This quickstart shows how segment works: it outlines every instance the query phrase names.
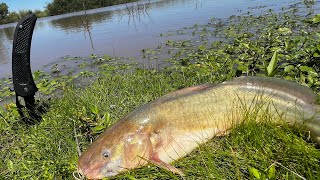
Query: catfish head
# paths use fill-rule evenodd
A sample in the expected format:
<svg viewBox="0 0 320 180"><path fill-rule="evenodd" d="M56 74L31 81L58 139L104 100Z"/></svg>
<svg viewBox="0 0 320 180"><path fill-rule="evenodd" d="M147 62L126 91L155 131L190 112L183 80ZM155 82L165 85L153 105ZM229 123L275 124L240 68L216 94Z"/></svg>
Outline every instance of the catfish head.
<svg viewBox="0 0 320 180"><path fill-rule="evenodd" d="M134 125L134 123L126 121L120 121L100 135L91 145L80 157L78 163L78 169L79 173L85 176L89 179L99 179L116 175L124 171L142 166L147 164L147 160L150 156L152 151L152 147L148 131L143 130L143 127Z"/></svg>

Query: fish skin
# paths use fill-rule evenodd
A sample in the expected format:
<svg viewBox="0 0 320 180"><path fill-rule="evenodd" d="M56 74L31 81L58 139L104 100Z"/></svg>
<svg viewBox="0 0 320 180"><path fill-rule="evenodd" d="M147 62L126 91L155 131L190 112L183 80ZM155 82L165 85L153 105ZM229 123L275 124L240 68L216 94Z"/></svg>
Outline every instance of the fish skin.
<svg viewBox="0 0 320 180"><path fill-rule="evenodd" d="M267 77L240 77L217 85L207 84L186 88L172 92L154 101L141 106L113 125L100 135L84 153L80 157L78 163L78 171L89 179L100 179L106 177L113 176L125 171L151 163L176 173L183 175L181 171L170 165L169 163L185 156L198 146L198 145L207 141L215 136L224 135L235 124L240 123L245 111L253 111L259 109L258 113L262 113L267 109L274 119L285 119L289 124L306 123L306 128L310 130L311 136L316 143L320 144L320 123L319 106L315 104L316 95L308 88L289 81Z"/></svg>

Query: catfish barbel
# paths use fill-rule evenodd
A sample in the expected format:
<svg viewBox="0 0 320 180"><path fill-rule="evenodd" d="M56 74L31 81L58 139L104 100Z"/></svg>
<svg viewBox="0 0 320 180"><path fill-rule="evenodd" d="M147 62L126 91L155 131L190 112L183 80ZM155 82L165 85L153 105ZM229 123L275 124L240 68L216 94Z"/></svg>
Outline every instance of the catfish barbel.
<svg viewBox="0 0 320 180"><path fill-rule="evenodd" d="M151 163L183 176L183 172L168 163L185 156L197 147L199 143L203 143L211 139L215 136L224 135L235 125L243 121L247 112L254 111L258 114L258 121L263 119L263 115L267 113L272 116L272 119L284 120L292 125L297 124L303 124L306 129L310 131L311 137L316 143L320 144L320 121L319 106L314 104L317 96L308 88L292 82L275 78L265 77L241 77L215 85L207 84L186 88L172 92L154 101L141 106L113 125L100 135L84 153L80 156L78 164L78 171L89 179L100 179L106 177L117 175L119 173Z"/></svg>

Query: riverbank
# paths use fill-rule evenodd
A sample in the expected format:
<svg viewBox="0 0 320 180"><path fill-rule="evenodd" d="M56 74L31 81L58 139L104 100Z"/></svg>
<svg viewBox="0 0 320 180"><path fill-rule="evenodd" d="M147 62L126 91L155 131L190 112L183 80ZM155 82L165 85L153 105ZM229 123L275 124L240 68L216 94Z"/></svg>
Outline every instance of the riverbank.
<svg viewBox="0 0 320 180"><path fill-rule="evenodd" d="M64 0L57 1L53 0L52 2L48 3L44 10L28 10L28 9L17 11L19 12L13 11L11 12L9 11L10 7L9 7L4 3L0 4L1 8L2 8L0 13L1 13L0 25L2 24L6 24L13 23L18 21L28 14L33 13L39 18L64 14L82 11L105 7L139 1L137 0L118 0L114 1L114 0L109 1L109 0L104 1L94 0L86 1L88 0L80 1L82 2L75 0L76 1L68 0L64 1Z"/></svg>
<svg viewBox="0 0 320 180"><path fill-rule="evenodd" d="M33 35L31 57L31 70L40 70L50 72L50 65L61 64L61 59L72 57L77 57L86 58L92 54L103 56L107 54L112 57L123 56L135 58L134 62L145 63L145 60L140 58L142 49L154 49L167 39L174 40L177 38L185 39L187 38L182 36L172 37L160 36L161 33L165 34L171 31L174 33L178 28L191 26L196 22L200 24L206 23L212 17L227 17L231 14L236 13L235 7L238 5L230 6L230 0L223 3L228 7L222 12L217 5L216 1L210 1L206 0L199 2L196 11L197 3L192 0L170 1L172 0L153 0L149 5L149 1L139 1L139 6L135 3L127 3L130 13L125 5L120 5L91 10L38 19ZM0 78L10 76L11 72L11 61L12 43L14 31L14 23L4 27L0 25L0 54L2 58L0 60ZM71 61L65 65L71 68L75 68L76 64L71 67ZM240 7L246 7L253 3L248 3ZM88 30L84 25L84 21L89 26ZM211 9L219 9L214 11Z"/></svg>
<svg viewBox="0 0 320 180"><path fill-rule="evenodd" d="M282 12L269 12L254 16L250 11L240 16L232 16L227 19L213 19L205 24L196 24L190 27L181 29L173 33L163 33L162 36L172 37L187 33L192 35L193 39L173 40L167 40L158 48L151 50L147 49L143 53L146 61L156 61L159 56L164 54L169 57L165 61L171 64L163 69L153 65L149 68L142 68L132 64L119 63L120 59L107 56L103 57L90 57L91 63L84 64L85 68L94 65L98 67L98 71L87 70L75 73L83 75L64 83L63 79L59 80L55 79L63 76L48 74L46 86L45 82L40 86L48 88L53 84L62 92L58 95L51 98L49 111L43 115L43 121L33 127L28 127L20 122L13 103L6 104L0 111L0 179L20 178L69 179L73 178L72 172L76 171L78 156L102 131L137 107L172 91L181 88L204 83L218 83L239 76L247 75L264 76L272 74L276 77L297 82L311 88L317 93L319 88L319 68L318 61L320 40L317 33L319 20L317 15L319 4L314 4L307 7L303 2L282 8ZM184 158L174 163L174 166L184 171L187 179L248 179L252 178L261 179L317 179L320 175L320 153L315 144L310 141L308 133L298 128L291 128L284 124L274 124L267 118L261 123L255 122L255 117L252 113L244 120L244 124L234 127L230 135L215 138L211 141L201 146ZM180 177L155 166L151 165L118 176L112 179L180 179ZM80 77L86 80L87 84L78 86L74 80ZM266 70L270 62L276 62L271 74ZM220 38L220 41L212 41L212 37ZM265 117L270 117L266 112Z"/></svg>

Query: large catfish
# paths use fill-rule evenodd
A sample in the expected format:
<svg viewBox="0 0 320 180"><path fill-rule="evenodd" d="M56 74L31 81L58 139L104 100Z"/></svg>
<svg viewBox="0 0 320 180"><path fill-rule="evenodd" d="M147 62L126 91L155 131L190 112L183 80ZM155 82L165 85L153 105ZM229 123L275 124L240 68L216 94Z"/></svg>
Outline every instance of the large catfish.
<svg viewBox="0 0 320 180"><path fill-rule="evenodd" d="M178 174L183 174L180 170L169 164L171 162L185 156L194 149L201 143L205 142L216 136L226 134L230 128L244 119L244 115L253 110L260 115L259 119L263 120L263 115L267 113L272 116L272 119L280 119L284 120L290 124L303 124L306 129L310 132L312 138L316 143L320 144L320 121L319 106L315 104L316 95L308 88L292 82L275 78L261 77L242 77L216 85L211 85L207 84L186 88L172 92L154 101L144 105L138 108L116 123L109 128L97 138L92 144L81 156L78 163L78 171L89 179L99 179L105 177L117 175L118 173L142 166L148 163L152 163Z"/></svg>

